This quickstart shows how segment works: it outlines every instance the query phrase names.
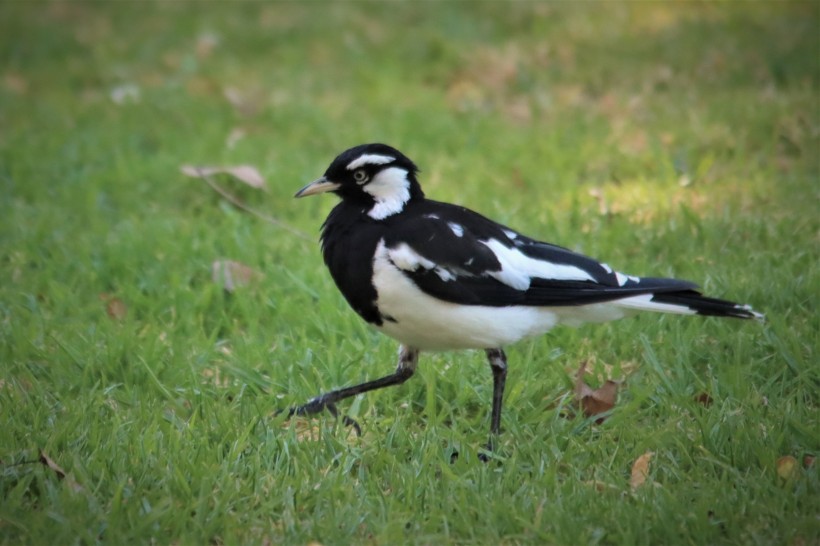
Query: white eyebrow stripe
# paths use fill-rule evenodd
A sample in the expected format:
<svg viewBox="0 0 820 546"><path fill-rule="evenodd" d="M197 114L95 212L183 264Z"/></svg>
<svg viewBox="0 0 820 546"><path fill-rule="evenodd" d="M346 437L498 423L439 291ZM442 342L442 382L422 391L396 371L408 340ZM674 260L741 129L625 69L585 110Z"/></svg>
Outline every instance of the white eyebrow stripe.
<svg viewBox="0 0 820 546"><path fill-rule="evenodd" d="M366 154L359 157L348 164L346 168L351 171L364 165L381 165L393 162L396 158L391 156L376 154Z"/></svg>

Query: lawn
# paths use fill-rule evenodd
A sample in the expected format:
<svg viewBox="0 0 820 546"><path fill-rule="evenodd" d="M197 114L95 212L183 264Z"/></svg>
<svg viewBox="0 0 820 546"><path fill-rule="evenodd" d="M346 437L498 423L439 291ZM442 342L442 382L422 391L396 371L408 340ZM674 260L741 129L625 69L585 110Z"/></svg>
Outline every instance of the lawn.
<svg viewBox="0 0 820 546"><path fill-rule="evenodd" d="M816 302L820 292L820 60L820 9L816 2L696 3L228 3L182 2L4 2L0 13L0 544L783 544L802 546L820 543L820 479L814 458L820 450L820 322ZM712 295L750 304L767 315L766 323L655 315L555 332L511 347L503 430L497 456L486 465L477 459L489 426L491 375L481 352L423 354L417 375L400 387L370 393L339 405L364 428L360 438L329 415L288 420L276 412L327 390L386 375L394 368L397 344L369 329L347 306L323 265L317 241L319 226L334 203L332 195L296 201L292 193L322 173L337 152L373 140L395 145L418 163L428 197L463 204L532 235L600 258L627 273L692 279ZM590 386L621 380L618 402L601 424L572 410L574 375L584 361ZM253 166L267 182L262 190L220 173L205 180L183 174L182 166ZM232 291L212 269L223 259L239 263ZM633 483L633 464L648 460L642 484ZM208 182L242 202L238 208Z"/></svg>

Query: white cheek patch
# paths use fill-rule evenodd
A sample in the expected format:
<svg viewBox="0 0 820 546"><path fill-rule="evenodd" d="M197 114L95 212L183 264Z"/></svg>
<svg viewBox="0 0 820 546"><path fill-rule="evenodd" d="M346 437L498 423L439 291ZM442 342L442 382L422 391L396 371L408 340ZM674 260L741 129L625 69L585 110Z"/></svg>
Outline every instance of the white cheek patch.
<svg viewBox="0 0 820 546"><path fill-rule="evenodd" d="M347 170L352 171L364 165L381 165L390 163L396 160L395 158L390 156L377 154L365 154L352 161L346 166Z"/></svg>
<svg viewBox="0 0 820 546"><path fill-rule="evenodd" d="M593 277L587 272L577 267L570 265L553 263L532 258L513 248L509 248L497 240L492 239L487 241L482 241L495 255L502 267L501 271L491 272L489 273L499 281L518 290L525 290L529 288L531 279L536 278L560 280L594 281Z"/></svg>
<svg viewBox="0 0 820 546"><path fill-rule="evenodd" d="M368 212L368 216L377 220L381 220L402 211L405 205L410 198L410 183L407 178L408 171L399 167L389 167L377 173L371 181L362 188L373 197L376 203Z"/></svg>

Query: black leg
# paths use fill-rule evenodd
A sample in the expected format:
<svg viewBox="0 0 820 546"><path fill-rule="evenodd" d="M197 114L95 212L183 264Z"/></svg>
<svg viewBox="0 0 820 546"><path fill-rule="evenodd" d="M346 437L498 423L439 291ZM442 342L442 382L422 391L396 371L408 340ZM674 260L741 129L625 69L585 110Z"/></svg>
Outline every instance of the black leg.
<svg viewBox="0 0 820 546"><path fill-rule="evenodd" d="M399 352L399 358L396 372L388 376L354 386L333 391L317 396L301 406L291 408L288 412L288 416L299 415L312 415L327 409L334 417L338 417L338 411L334 403L339 401L362 393L402 383L412 376L417 365L419 350L401 346ZM353 426L357 433L361 435L361 429L356 421L344 415L343 420L345 425Z"/></svg>
<svg viewBox="0 0 820 546"><path fill-rule="evenodd" d="M485 350L493 375L493 399L489 440L486 447L487 451L491 452L494 450L496 437L500 434L501 418L501 414L507 371L507 361L506 356L503 350L499 348L489 349ZM479 458L486 463L490 458L485 454L479 454Z"/></svg>

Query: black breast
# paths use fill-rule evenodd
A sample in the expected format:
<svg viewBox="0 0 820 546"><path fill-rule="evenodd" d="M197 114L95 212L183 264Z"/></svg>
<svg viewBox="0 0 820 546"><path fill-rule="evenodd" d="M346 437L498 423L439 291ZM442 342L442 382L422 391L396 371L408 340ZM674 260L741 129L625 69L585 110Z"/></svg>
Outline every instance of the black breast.
<svg viewBox="0 0 820 546"><path fill-rule="evenodd" d="M337 286L351 307L368 322L380 326L383 320L375 304L377 293L372 281L373 275L373 258L377 245L383 234L383 224L369 219L360 207L341 202L333 209L322 227L322 249L324 260Z"/></svg>

